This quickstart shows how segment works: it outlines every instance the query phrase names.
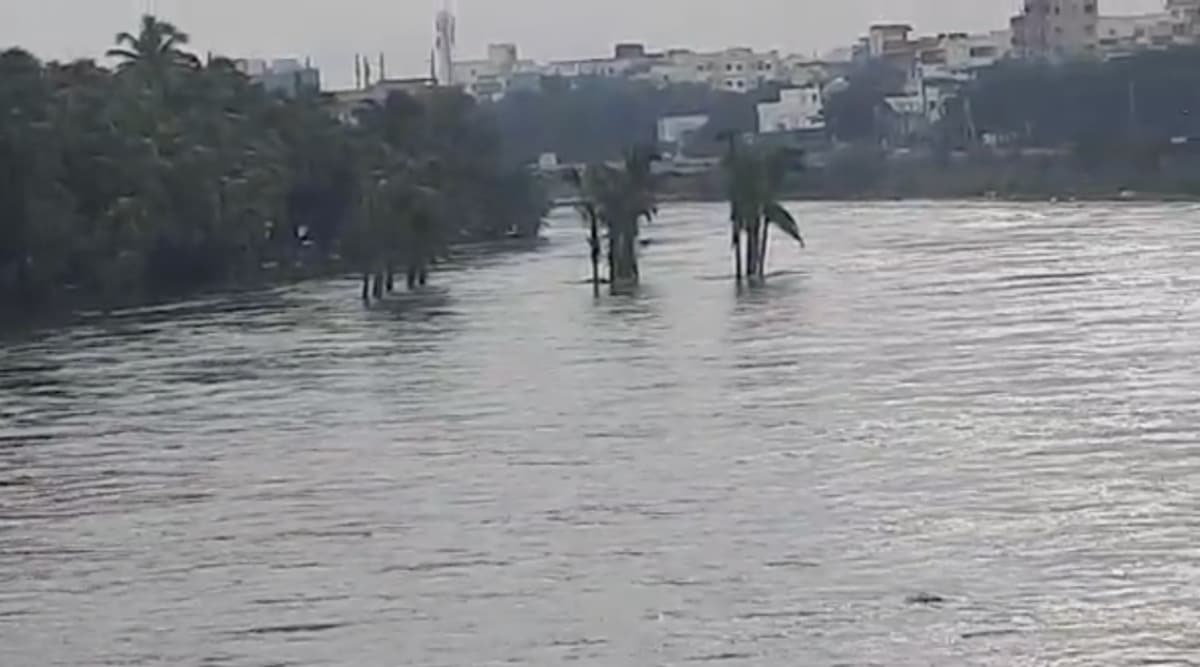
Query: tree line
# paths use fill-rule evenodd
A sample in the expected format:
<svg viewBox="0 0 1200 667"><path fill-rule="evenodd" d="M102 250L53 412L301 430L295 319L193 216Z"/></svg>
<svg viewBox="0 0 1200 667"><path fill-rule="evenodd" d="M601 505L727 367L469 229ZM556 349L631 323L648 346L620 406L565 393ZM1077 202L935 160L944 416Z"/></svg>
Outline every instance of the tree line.
<svg viewBox="0 0 1200 667"><path fill-rule="evenodd" d="M112 69L90 60L44 63L18 48L0 54L0 309L35 309L54 302L116 304L271 277L299 266L345 267L363 275L363 296L377 296L393 287L394 275L404 275L410 285L424 284L431 266L455 243L536 234L547 208L536 179L517 163L504 159L494 118L461 91L434 89L419 97L393 95L386 103L363 108L351 123L340 123L331 111L330 100L313 90L293 98L270 94L244 76L230 59L210 57L204 61L187 51L188 35L169 23L147 15L136 32L121 34L107 56L117 63Z"/></svg>

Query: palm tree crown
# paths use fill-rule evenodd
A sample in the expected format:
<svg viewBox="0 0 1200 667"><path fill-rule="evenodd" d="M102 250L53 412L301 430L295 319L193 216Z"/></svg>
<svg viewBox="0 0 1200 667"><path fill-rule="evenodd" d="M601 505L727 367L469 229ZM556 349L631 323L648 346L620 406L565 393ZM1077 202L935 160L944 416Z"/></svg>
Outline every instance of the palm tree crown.
<svg viewBox="0 0 1200 667"><path fill-rule="evenodd" d="M136 35L129 32L121 32L116 37L117 46L107 51L106 56L121 60L120 68L125 69L142 69L160 76L176 67L193 67L199 63L195 56L182 50L191 41L188 35L169 22L161 21L157 17L147 14L142 17L140 29Z"/></svg>

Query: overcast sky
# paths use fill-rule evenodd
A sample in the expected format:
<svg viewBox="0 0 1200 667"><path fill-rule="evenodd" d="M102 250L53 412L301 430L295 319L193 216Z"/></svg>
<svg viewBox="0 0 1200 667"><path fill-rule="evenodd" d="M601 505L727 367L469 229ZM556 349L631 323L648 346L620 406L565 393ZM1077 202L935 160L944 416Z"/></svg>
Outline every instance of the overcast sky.
<svg viewBox="0 0 1200 667"><path fill-rule="evenodd" d="M643 41L653 48L683 46L705 49L741 45L803 53L822 51L852 42L872 22L883 20L911 21L920 31L979 30L1003 28L1022 0L741 0L732 3L725 0L455 0L459 22L459 58L482 56L486 43L500 41L518 42L523 56L539 59L603 56L616 41ZM196 50L248 57L311 57L323 70L327 84L344 85L353 79L353 53L386 53L390 75L427 73L433 14L442 0L0 0L0 48L18 45L48 59L95 57L102 53L117 31L131 29L147 7L191 33ZM1152 12L1162 6L1162 0L1101 0L1102 13Z"/></svg>

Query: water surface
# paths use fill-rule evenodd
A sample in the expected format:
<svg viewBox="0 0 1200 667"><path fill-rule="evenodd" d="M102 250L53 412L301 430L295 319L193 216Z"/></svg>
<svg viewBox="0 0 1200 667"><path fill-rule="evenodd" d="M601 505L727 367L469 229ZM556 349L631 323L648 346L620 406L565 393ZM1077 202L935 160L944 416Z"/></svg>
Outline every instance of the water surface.
<svg viewBox="0 0 1200 667"><path fill-rule="evenodd" d="M740 294L732 285L722 206L672 205L650 230L641 295L596 300L580 281L588 272L583 232L568 215L559 216L539 251L465 257L435 277L436 288L364 311L354 282L332 281L142 311L3 341L0 351L0 665L126 665L296 666L669 665L1200 665L1200 207L1179 205L906 204L797 206L812 249L776 244L769 287Z"/></svg>

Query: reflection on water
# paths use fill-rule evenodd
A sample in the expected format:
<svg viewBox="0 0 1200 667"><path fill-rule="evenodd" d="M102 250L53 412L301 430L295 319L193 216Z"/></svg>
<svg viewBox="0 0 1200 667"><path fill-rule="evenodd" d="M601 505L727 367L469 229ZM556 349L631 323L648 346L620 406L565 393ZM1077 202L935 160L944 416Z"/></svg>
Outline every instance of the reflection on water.
<svg viewBox="0 0 1200 667"><path fill-rule="evenodd" d="M575 221L565 214L538 252L474 253L447 266L432 289L363 310L354 281L332 281L138 311L5 341L0 349L0 665L488 665L492 664L997 665L1191 664L1200 654L1199 447L1200 210L1190 206L800 205L812 251L776 244L769 287L741 292L726 277L732 269L720 206L677 206L652 227L644 264L646 287L637 297L595 299L585 284L587 248Z"/></svg>

